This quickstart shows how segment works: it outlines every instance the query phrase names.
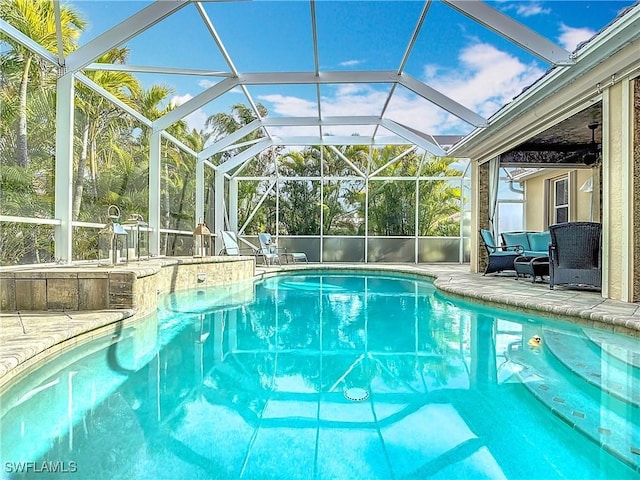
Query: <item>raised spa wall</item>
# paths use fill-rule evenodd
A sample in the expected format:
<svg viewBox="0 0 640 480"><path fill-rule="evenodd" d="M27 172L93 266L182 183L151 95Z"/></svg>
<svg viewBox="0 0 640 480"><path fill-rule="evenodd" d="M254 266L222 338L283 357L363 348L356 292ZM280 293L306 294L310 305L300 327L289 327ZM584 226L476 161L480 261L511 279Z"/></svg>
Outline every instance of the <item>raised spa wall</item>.
<svg viewBox="0 0 640 480"><path fill-rule="evenodd" d="M108 268L93 265L32 267L0 271L0 311L26 312L33 311L74 311L131 309L140 314L150 313L157 308L157 295L174 291L228 284L253 279L255 271L255 259L251 257L206 257L202 258L187 258L155 259L144 262L137 262L124 266Z"/></svg>

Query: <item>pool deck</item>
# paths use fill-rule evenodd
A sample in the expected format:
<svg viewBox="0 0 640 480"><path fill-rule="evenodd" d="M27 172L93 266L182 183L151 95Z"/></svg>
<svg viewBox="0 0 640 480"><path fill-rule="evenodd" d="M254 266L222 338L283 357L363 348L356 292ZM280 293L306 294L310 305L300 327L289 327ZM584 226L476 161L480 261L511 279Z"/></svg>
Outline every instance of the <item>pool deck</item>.
<svg viewBox="0 0 640 480"><path fill-rule="evenodd" d="M546 283L531 283L530 279L523 278L517 279L513 273L486 275L469 273L469 265L446 264L297 264L278 266L256 266L255 277L260 278L284 271L295 271L320 268L325 269L368 270L402 272L435 278L435 284L438 289L451 295L474 299L484 303L507 305L511 309L537 312L640 338L640 304L604 299L599 292L559 287L552 291ZM26 312L0 312L0 388L30 366L36 356L46 351L51 354L68 347L81 337L86 340L87 334L97 336L105 334L103 327L115 326L134 313L130 310L94 311Z"/></svg>

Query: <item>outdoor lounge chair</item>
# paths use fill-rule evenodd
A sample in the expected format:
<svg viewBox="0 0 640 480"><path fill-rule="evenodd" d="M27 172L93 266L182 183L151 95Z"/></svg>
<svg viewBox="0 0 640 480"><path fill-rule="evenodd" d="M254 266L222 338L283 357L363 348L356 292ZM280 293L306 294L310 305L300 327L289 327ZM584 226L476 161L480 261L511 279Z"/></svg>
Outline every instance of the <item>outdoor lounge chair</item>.
<svg viewBox="0 0 640 480"><path fill-rule="evenodd" d="M257 256L262 257L265 265L270 265L275 262L281 264L276 245L271 242L271 238L270 234L264 233L258 233L258 239L260 244L260 248L258 249Z"/></svg>
<svg viewBox="0 0 640 480"><path fill-rule="evenodd" d="M258 237L260 244L261 249L268 252L272 254L276 254L280 257L283 257L288 264L290 259L294 263L302 262L309 263L305 252L289 252L284 248L278 248L272 240L271 234L267 233L259 233Z"/></svg>
<svg viewBox="0 0 640 480"><path fill-rule="evenodd" d="M219 253L219 255L239 256L240 255L254 256L257 255L256 249L251 247L239 247L237 236L235 232L229 231L221 231L220 234L223 245L223 249Z"/></svg>
<svg viewBox="0 0 640 480"><path fill-rule="evenodd" d="M552 290L555 285L566 284L594 287L601 290L602 285L602 268L601 257L602 246L601 242L602 224L594 222L568 222L553 225L549 227L551 238L549 268L549 285Z"/></svg>
<svg viewBox="0 0 640 480"><path fill-rule="evenodd" d="M497 245L492 234L489 230L481 229L479 233L481 237L483 245L488 253L488 263L484 273L484 275L490 273L499 272L507 270L514 270L515 272L514 262L516 258L522 255L523 249L518 246L501 246Z"/></svg>

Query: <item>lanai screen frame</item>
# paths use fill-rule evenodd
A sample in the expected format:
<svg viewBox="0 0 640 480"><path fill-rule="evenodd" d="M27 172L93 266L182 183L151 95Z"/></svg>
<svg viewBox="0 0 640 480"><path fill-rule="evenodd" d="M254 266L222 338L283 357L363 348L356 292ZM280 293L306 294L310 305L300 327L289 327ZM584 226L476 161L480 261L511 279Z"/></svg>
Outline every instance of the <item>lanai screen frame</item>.
<svg viewBox="0 0 640 480"><path fill-rule="evenodd" d="M310 0L315 68L312 72L241 73L235 67L201 2L178 1L174 2L154 2L65 57L60 50L56 57L7 23L0 19L0 30L58 68L56 117L55 218L50 220L0 217L1 221L12 221L51 224L55 230L55 258L61 263L71 263L73 258L72 245L72 226L96 227L100 224L82 224L71 221L71 187L73 175L74 82L79 81L117 106L151 130L149 153L149 224L152 229L150 248L153 254L160 255L160 191L161 139L165 138L197 159L196 176L196 221L204 216L204 168L215 169L215 210L214 231L223 229L224 175L259 152L274 145L343 145L356 143L374 146L392 144L412 144L434 155L445 157L446 153L437 137L417 131L384 117L386 108L396 86L404 87L476 128L482 128L488 122L481 116L404 72L404 68L431 4L426 0L398 69L393 71L328 72L319 69L314 0ZM84 69L168 73L167 69L151 67L119 66L92 63L104 53L130 39L188 4L194 5L228 64L229 72L206 72L223 80L155 121L151 121L126 105L83 75ZM194 152L166 132L166 128L222 94L237 87L242 90L258 119L250 125L199 152ZM441 0L444 4L493 31L553 66L571 66L574 62L572 55L552 42L482 2L453 0ZM383 83L393 85L380 116L321 117L320 85L341 83ZM261 118L254 101L246 87L250 85L269 85L290 84L314 85L318 92L318 117L288 118ZM209 163L209 158L238 141L244 134L260 128L265 134L265 138L220 166ZM355 137L329 137L323 134L323 128L332 125L357 125L375 125L375 133L371 138ZM318 126L321 135L312 137L276 138L270 134L269 127L279 125ZM375 137L380 127L393 133L395 137ZM60 23L60 6L55 2L56 20ZM179 73L187 74L206 73L183 70Z"/></svg>
<svg viewBox="0 0 640 480"><path fill-rule="evenodd" d="M468 241L469 236L470 190L470 162L464 162L459 176L429 176L421 174L419 170L416 176L396 176L380 175L384 167L372 172L362 171L354 166L354 174L349 176L325 175L321 167L319 175L287 177L278 175L262 176L245 176L241 174L225 175L227 195L225 204L229 206L227 211L220 210L215 220L216 232L223 230L232 230L242 236L249 237L255 245L255 234L247 234L245 230L249 223L252 214L260 207L260 202L249 216L248 220L241 224L238 217L238 182L247 181L267 181L275 183L276 207L275 230L271 233L282 240L281 244L290 246L292 239L298 248L306 252L308 257L321 262L341 261L358 262L380 262L397 261L417 263L428 261L445 261L462 263L468 259L469 248ZM365 205L369 203L369 181L415 182L415 205L412 214L414 221L414 232L410 235L385 236L372 234L368 226L368 215L363 216L364 233L359 235L333 234L325 232L321 207L318 233L309 235L281 235L279 229L280 223L277 217L280 191L276 186L281 182L316 182L320 184L319 204L325 204L323 188L326 182L337 181L362 181L365 195ZM459 211L459 235L454 237L429 237L419 234L419 190L422 183L429 181L455 183L460 190ZM384 242L385 238L388 244L398 240L408 240L413 243L410 254L398 252L389 258L372 259L368 252L370 242ZM352 253L345 253L338 258L328 259L324 256L325 239L339 239L348 241L361 240L361 257L354 258ZM407 154L415 152L420 159L420 169L433 156L415 146L403 145L404 151L392 159L387 166L400 161ZM455 256L441 251L432 256L424 252L425 242L433 244L431 251L438 249L438 244L454 242L458 251ZM305 238L319 240L319 248L312 242L300 241ZM374 147L368 146L370 158ZM322 166L324 150L320 149ZM331 144L329 148L336 148Z"/></svg>

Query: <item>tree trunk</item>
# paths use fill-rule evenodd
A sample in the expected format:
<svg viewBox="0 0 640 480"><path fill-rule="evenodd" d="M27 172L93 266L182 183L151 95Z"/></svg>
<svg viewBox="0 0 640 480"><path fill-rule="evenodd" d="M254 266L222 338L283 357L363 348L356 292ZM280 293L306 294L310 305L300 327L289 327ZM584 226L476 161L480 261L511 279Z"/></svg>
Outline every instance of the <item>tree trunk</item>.
<svg viewBox="0 0 640 480"><path fill-rule="evenodd" d="M89 141L89 124L86 120L83 129L82 148L77 167L76 176L74 184L72 211L72 220L78 220L79 213L81 206L84 187L84 180L87 161L87 155L89 147L88 145Z"/></svg>
<svg viewBox="0 0 640 480"><path fill-rule="evenodd" d="M17 137L16 160L17 165L28 168L29 162L27 147L27 91L30 66L32 62L32 58L31 54L27 54L25 59L24 66L19 88L19 99L18 116Z"/></svg>
<svg viewBox="0 0 640 480"><path fill-rule="evenodd" d="M186 178L184 179L182 188L181 189L180 198L178 203L178 207L177 214L174 228L179 231L181 226L179 223L182 215L182 210L184 205L184 201L186 196L186 191L188 187L188 183L191 175L187 174ZM173 239L173 243L172 247L175 254L176 243L177 239L177 234L175 234Z"/></svg>
<svg viewBox="0 0 640 480"><path fill-rule="evenodd" d="M96 147L96 143L95 141L91 143L90 153L88 159L89 163L91 182L91 192L94 202L97 202L98 198L98 182L97 178L98 174L97 158Z"/></svg>
<svg viewBox="0 0 640 480"><path fill-rule="evenodd" d="M185 200L186 195L186 191L188 187L188 183L190 180L191 173L187 173L183 181L183 185L181 189L180 198L178 204L178 214L181 215ZM179 231L180 227L179 223L180 221L180 215L176 219L175 226L174 228ZM198 224L197 220L195 223Z"/></svg>
<svg viewBox="0 0 640 480"><path fill-rule="evenodd" d="M170 201L168 189L167 185L164 186L163 192L165 207L164 222L164 228L169 228L170 220ZM168 248L168 243L169 237L168 233L165 237L164 252L165 255L169 255ZM167 163L165 161L165 181L168 182L169 176L169 171Z"/></svg>

